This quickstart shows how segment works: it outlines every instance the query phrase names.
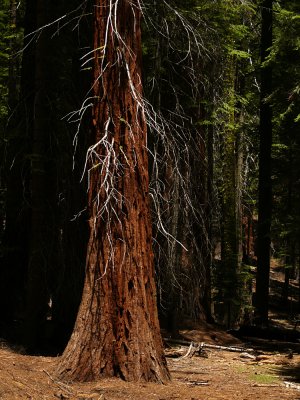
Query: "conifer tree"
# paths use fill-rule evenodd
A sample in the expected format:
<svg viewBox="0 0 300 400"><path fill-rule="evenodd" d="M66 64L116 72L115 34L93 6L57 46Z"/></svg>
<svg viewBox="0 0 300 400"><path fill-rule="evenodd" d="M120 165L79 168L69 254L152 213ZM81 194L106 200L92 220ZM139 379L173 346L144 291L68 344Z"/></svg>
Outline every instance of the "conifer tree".
<svg viewBox="0 0 300 400"><path fill-rule="evenodd" d="M84 381L105 377L117 376L126 380L165 381L170 378L164 357L157 312L152 245L152 234L149 204L149 185L146 143L146 130L141 81L141 11L139 2L124 0L113 4L107 0L98 0L94 12L94 47L93 51L94 73L94 103L93 108L94 144L88 149L89 213L90 239L87 250L86 271L82 300L73 333L60 362L57 373L63 378Z"/></svg>
<svg viewBox="0 0 300 400"><path fill-rule="evenodd" d="M271 171L272 124L272 109L268 98L271 94L272 90L272 71L271 66L265 64L272 45L272 34L273 4L273 0L263 0L261 4L262 25L261 32L261 73L260 128L259 178L258 220L257 253L257 264L256 287L255 305L257 322L264 325L268 324L270 259L271 229L272 192Z"/></svg>

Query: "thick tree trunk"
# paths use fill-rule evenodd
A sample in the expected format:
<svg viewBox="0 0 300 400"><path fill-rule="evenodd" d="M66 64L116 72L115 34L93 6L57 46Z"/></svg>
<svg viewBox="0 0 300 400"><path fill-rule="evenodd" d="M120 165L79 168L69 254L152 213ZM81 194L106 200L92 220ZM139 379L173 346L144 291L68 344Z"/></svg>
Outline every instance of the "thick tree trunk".
<svg viewBox="0 0 300 400"><path fill-rule="evenodd" d="M258 217L257 256L257 273L256 280L255 311L257 322L264 325L268 324L269 284L270 263L271 223L272 193L271 170L272 123L272 116L271 105L266 101L272 90L272 71L270 66L264 66L261 70L261 92L260 115L260 143L259 166L259 194ZM261 53L261 63L265 61L269 53L269 49L272 44L272 0L263 0L261 4L262 14Z"/></svg>
<svg viewBox="0 0 300 400"><path fill-rule="evenodd" d="M58 374L61 378L86 381L104 377L117 376L126 380L165 381L169 379L158 322L152 246L152 237L148 193L148 166L146 144L146 129L141 100L141 52L140 9L138 1L123 0L113 4L106 0L97 0L95 8L95 38L94 42L95 68L94 92L96 99L94 107L95 144L90 150L89 183L90 238L87 252L86 275L81 305L73 333L59 365Z"/></svg>

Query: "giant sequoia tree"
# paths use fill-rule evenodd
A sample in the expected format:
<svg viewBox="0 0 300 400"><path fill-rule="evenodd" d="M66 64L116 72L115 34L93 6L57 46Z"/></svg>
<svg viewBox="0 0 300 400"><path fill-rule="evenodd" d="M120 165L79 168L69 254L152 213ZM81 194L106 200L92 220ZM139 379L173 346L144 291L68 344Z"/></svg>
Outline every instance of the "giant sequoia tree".
<svg viewBox="0 0 300 400"><path fill-rule="evenodd" d="M141 11L139 1L123 0L113 3L107 0L98 0L95 5L94 22L94 42L93 59L94 65L93 106L94 142L87 154L87 161L89 188L89 211L90 237L87 251L86 274L82 300L74 330L59 367L58 374L63 377L84 381L106 376L118 376L127 380L166 381L169 376L164 356L157 315L152 247L152 237L148 195L148 171L146 133L146 125L143 110L141 79L141 32L140 25Z"/></svg>

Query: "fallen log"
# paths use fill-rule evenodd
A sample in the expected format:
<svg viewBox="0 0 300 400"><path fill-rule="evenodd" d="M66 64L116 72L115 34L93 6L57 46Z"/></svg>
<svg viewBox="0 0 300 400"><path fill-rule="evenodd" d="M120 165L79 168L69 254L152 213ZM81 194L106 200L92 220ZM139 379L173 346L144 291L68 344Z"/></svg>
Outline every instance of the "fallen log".
<svg viewBox="0 0 300 400"><path fill-rule="evenodd" d="M185 346L189 346L188 352L183 356L180 358L185 358L190 357L190 354L195 354L195 352L200 351L205 348L210 349L216 350L220 350L234 352L247 352L249 353L254 352L254 349L242 347L232 346L228 346L214 345L203 342L199 343L191 341L191 342L184 340L178 339L164 338L165 343L177 344Z"/></svg>
<svg viewBox="0 0 300 400"><path fill-rule="evenodd" d="M246 352L251 353L249 352L254 352L254 349L250 348L241 347L231 346L226 346L214 345L203 343L202 342L203 347L211 349L223 350L227 351L236 352Z"/></svg>

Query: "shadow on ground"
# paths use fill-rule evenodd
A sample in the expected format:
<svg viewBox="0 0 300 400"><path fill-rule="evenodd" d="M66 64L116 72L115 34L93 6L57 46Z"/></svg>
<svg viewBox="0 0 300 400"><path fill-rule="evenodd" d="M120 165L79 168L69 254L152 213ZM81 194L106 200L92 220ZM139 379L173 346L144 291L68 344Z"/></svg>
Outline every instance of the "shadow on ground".
<svg viewBox="0 0 300 400"><path fill-rule="evenodd" d="M298 365L292 366L291 365L285 366L281 366L279 370L278 369L279 374L283 377L284 380L293 382L299 384L300 384L300 363L296 364Z"/></svg>

